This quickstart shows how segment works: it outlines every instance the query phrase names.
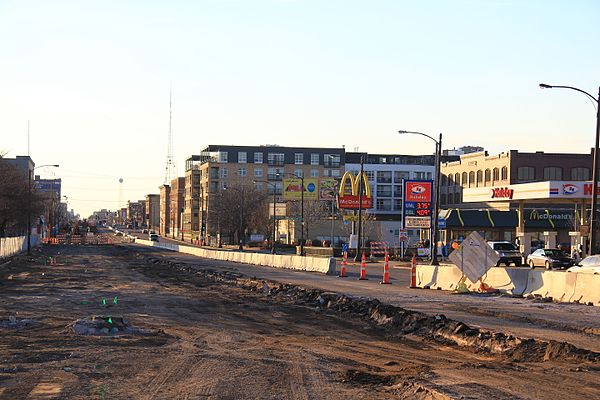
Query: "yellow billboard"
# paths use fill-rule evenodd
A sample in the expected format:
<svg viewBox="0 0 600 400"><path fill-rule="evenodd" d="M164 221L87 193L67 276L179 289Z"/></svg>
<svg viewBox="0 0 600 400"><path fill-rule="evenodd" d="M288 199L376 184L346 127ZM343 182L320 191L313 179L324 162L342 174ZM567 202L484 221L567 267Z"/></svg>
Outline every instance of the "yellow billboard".
<svg viewBox="0 0 600 400"><path fill-rule="evenodd" d="M295 178L293 179L283 179L283 200L302 200L302 193L304 190L304 199L309 200L314 200L318 198L318 178L304 178L304 188L302 188L302 179Z"/></svg>

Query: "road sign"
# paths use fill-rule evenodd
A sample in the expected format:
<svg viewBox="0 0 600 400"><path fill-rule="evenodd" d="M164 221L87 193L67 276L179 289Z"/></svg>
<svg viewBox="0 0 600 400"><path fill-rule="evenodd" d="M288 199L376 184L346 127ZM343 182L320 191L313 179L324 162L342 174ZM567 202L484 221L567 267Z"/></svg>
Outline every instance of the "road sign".
<svg viewBox="0 0 600 400"><path fill-rule="evenodd" d="M458 250L453 251L449 257L450 261L459 267L464 275L473 283L480 279L488 270L498 262L500 258L497 252L491 248L479 233L474 231L462 242Z"/></svg>
<svg viewBox="0 0 600 400"><path fill-rule="evenodd" d="M408 237L408 233L406 229L400 229L399 234L399 240L402 242L408 242L409 238Z"/></svg>
<svg viewBox="0 0 600 400"><path fill-rule="evenodd" d="M446 229L446 219L440 218L438 220L438 228L442 229Z"/></svg>
<svg viewBox="0 0 600 400"><path fill-rule="evenodd" d="M430 228L431 218L429 217L424 217L406 216L405 219L405 226L409 228Z"/></svg>

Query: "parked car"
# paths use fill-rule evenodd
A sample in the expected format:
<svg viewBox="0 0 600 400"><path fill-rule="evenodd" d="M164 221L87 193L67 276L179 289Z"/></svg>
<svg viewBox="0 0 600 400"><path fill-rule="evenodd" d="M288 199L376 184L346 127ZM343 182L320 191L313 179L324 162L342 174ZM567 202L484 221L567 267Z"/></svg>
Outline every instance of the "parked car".
<svg viewBox="0 0 600 400"><path fill-rule="evenodd" d="M158 239L158 235L154 233L150 233L152 234L149 234L149 240L152 241L159 241Z"/></svg>
<svg viewBox="0 0 600 400"><path fill-rule="evenodd" d="M522 255L514 244L508 241L491 241L487 244L497 252L500 258L496 265L497 267L504 263L507 267L512 263L518 267L522 265Z"/></svg>
<svg viewBox="0 0 600 400"><path fill-rule="evenodd" d="M566 270L568 271L566 272L585 273L596 274L600 274L600 255L593 255L585 258L575 265Z"/></svg>
<svg viewBox="0 0 600 400"><path fill-rule="evenodd" d="M572 266L574 264L574 260L569 255L563 251L558 249L539 249L527 256L526 261L530 268L534 268L537 266L543 266L549 270L554 268L565 269Z"/></svg>

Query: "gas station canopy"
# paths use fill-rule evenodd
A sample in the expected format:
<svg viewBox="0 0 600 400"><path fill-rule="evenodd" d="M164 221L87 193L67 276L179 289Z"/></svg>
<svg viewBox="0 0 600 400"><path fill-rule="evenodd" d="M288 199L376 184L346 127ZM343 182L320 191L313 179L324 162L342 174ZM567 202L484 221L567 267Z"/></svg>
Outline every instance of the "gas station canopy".
<svg viewBox="0 0 600 400"><path fill-rule="evenodd" d="M507 185L494 187L463 188L463 202L467 203L472 202L497 202L524 201L527 203L543 203L547 204L552 203L558 204L591 202L592 192L593 185L591 181L544 181L537 182Z"/></svg>

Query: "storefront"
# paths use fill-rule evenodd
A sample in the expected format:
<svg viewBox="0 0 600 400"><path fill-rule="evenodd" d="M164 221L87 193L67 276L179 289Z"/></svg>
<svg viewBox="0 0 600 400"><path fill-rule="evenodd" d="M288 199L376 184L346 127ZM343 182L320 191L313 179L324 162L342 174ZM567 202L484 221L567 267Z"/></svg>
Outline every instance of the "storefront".
<svg viewBox="0 0 600 400"><path fill-rule="evenodd" d="M532 243L537 248L542 241L546 247L554 248L561 244L579 246L585 251L587 228L592 191L592 183L585 181L546 181L493 187L464 188L463 193L463 203L487 203L491 205L496 202L510 203L511 211L473 210L460 210L455 217L451 211L448 215L446 224L451 235L462 234L470 230L482 230L488 240L519 240L523 254L530 254ZM463 216L472 213L474 222L455 227L459 215L465 220ZM460 228L467 228L463 233Z"/></svg>

